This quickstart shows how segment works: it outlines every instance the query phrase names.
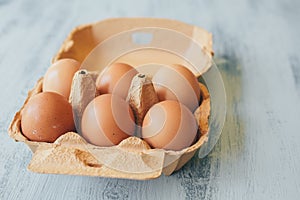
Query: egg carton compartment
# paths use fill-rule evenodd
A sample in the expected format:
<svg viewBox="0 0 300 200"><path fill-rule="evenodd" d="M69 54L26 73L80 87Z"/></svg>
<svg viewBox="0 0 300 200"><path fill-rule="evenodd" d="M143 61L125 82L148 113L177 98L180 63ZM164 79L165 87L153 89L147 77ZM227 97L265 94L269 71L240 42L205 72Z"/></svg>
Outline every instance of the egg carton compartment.
<svg viewBox="0 0 300 200"><path fill-rule="evenodd" d="M109 64L117 62L124 62L138 67L139 72L152 76L160 66L177 63L188 67L197 77L201 77L204 82L201 86L202 97L207 98L201 100L200 108L211 116L206 121L209 130L203 130L200 136L193 145L180 151L169 151L161 149L151 149L147 143L138 137L130 137L122 141L119 145L111 147L100 147L89 144L77 133L71 132L64 134L53 143L37 142L29 141L23 136L21 128L21 113L28 100L36 94L42 92L43 77L40 79L34 89L28 93L28 97L23 106L16 114L9 128L10 136L16 140L26 143L34 153L28 168L32 171L40 173L51 173L96 176L135 179L150 179L158 177L163 173L169 175L180 168L193 157L198 149L200 158L207 155L216 143L221 133L225 119L226 109L226 97L222 79L218 70L212 59L212 35L203 29L174 20L141 18L115 18L77 27L71 32L54 58L53 62L63 58L73 58L82 63L81 68L90 72L100 71Z"/></svg>

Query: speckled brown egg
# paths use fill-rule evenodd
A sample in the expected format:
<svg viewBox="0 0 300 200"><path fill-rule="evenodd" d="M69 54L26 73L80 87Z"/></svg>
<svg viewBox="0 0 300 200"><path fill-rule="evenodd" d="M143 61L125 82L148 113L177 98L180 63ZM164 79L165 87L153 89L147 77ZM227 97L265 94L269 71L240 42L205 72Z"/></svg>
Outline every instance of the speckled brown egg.
<svg viewBox="0 0 300 200"><path fill-rule="evenodd" d="M53 92L44 92L36 95L31 98L25 106L21 113L21 124L22 132L28 139L32 141L45 142L53 142L60 136L67 132L71 131L75 131L75 127L73 119L72 107L69 103L63 96Z"/></svg>

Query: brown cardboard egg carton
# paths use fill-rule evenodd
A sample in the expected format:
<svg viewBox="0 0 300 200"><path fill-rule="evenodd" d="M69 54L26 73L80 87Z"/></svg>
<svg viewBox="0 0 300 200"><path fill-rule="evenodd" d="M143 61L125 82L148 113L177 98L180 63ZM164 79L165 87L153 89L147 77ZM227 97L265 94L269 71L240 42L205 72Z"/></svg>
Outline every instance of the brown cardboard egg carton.
<svg viewBox="0 0 300 200"><path fill-rule="evenodd" d="M181 151L168 151L161 149L151 149L149 145L141 139L136 137L130 137L122 141L119 145L111 147L99 147L87 143L79 134L72 132L67 133L58 138L54 143L50 143L29 141L22 133L21 126L21 116L23 108L31 97L38 93L42 92L43 77L41 78L30 92L21 109L16 113L8 131L11 137L17 141L23 142L29 146L33 153L33 157L28 167L29 170L39 173L47 173L80 175L135 179L143 180L157 178L162 174L169 175L178 170L186 163L190 160L203 143L207 141L208 137L210 106L210 97L208 91L204 85L200 83L201 93L201 100L199 108L194 113L197 120L200 125L199 132L199 136L193 145ZM204 51L210 52L208 53L213 56L212 45L212 35L203 29L174 20L162 19L138 18L115 18L77 27L72 31L64 42L57 55L53 58L53 62L62 58L72 58L82 62L92 49L100 43L111 36L121 32L139 27L160 27L175 30L192 38L197 42L201 43ZM211 67L207 66L206 70Z"/></svg>

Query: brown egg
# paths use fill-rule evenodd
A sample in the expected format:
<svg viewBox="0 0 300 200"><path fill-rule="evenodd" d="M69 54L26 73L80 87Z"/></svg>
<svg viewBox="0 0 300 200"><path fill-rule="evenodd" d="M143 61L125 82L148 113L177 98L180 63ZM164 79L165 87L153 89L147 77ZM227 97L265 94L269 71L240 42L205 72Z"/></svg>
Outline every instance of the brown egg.
<svg viewBox="0 0 300 200"><path fill-rule="evenodd" d="M72 108L68 101L62 96L56 93L50 92L43 92L32 97L28 102L22 111L21 116L21 126L23 134L30 140L34 141L43 142L53 142L60 136L67 132L71 131L75 131L75 127L74 123L73 118Z"/></svg>
<svg viewBox="0 0 300 200"><path fill-rule="evenodd" d="M72 82L73 77L76 71L78 71L80 67L80 63L74 59L70 59L66 58L68 59L63 59L59 60L51 65L51 66L47 71L44 77L43 84L43 91L55 92L60 94L64 96L64 97L68 99L69 98Z"/></svg>
<svg viewBox="0 0 300 200"><path fill-rule="evenodd" d="M124 139L134 134L135 127L134 120L134 116L132 111L128 103L117 95L108 94L104 94L97 97L89 103L85 110L83 114L82 121L82 135L89 143L100 146L109 146L116 145Z"/></svg>
<svg viewBox="0 0 300 200"><path fill-rule="evenodd" d="M162 67L155 73L152 80L159 99L160 101L169 100L176 100L182 103L188 107L192 112L199 106L200 92L199 84L196 78L192 72L187 68L183 66L179 65L168 66Z"/></svg>
<svg viewBox="0 0 300 200"><path fill-rule="evenodd" d="M196 121L193 115L189 109L185 106L177 101L170 100L166 100L154 105L147 113L144 119L142 129L142 137L148 144L154 148L157 148L169 150L181 150L185 148L190 146L193 142L197 134L197 130L198 130Z"/></svg>
<svg viewBox="0 0 300 200"><path fill-rule="evenodd" d="M138 72L136 69L129 65L124 63L115 63L105 68L103 72L99 75L96 81L96 86L98 91L99 89L100 93L101 94L115 94L120 96L121 98L126 99L131 82L133 78Z"/></svg>

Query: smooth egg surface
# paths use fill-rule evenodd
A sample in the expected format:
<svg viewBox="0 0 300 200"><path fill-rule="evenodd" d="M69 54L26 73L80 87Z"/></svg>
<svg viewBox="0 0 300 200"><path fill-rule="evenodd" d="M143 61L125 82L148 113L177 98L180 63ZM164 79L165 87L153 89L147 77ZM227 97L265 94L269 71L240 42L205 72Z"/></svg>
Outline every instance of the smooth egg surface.
<svg viewBox="0 0 300 200"><path fill-rule="evenodd" d="M83 114L82 121L82 135L89 143L100 146L109 146L116 145L124 139L134 134L135 129L134 116L132 111L128 103L117 95L108 94L104 94L97 97L89 103L85 110Z"/></svg>
<svg viewBox="0 0 300 200"><path fill-rule="evenodd" d="M63 96L67 99L69 98L73 77L76 71L78 71L80 67L80 63L76 60L67 58L68 59L62 59L57 61L50 66L46 73L44 77L43 84L43 91L55 92L62 95Z"/></svg>
<svg viewBox="0 0 300 200"><path fill-rule="evenodd" d="M154 75L152 80L159 99L160 101L169 100L175 100L180 102L187 106L192 112L199 106L200 94L200 88L197 79L191 71L187 68L181 65L173 65L171 66L165 66L160 68Z"/></svg>
<svg viewBox="0 0 300 200"><path fill-rule="evenodd" d="M135 68L127 64L123 63L115 63L107 67L101 72L96 81L96 85L97 89L100 93L101 94L114 94L119 96L124 99L126 99L131 82L133 78L138 72Z"/></svg>
<svg viewBox="0 0 300 200"><path fill-rule="evenodd" d="M169 150L181 150L185 148L190 146L193 142L197 134L198 127L195 119L193 115L189 109L184 105L176 101L171 100L167 100L156 104L148 111L144 119L142 129L142 137L151 147Z"/></svg>

